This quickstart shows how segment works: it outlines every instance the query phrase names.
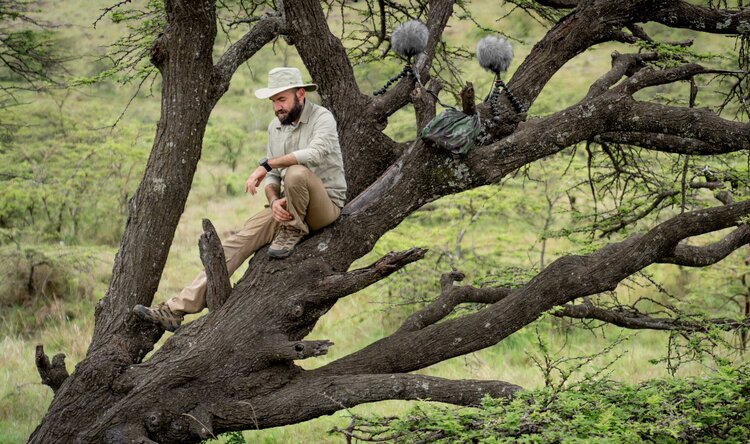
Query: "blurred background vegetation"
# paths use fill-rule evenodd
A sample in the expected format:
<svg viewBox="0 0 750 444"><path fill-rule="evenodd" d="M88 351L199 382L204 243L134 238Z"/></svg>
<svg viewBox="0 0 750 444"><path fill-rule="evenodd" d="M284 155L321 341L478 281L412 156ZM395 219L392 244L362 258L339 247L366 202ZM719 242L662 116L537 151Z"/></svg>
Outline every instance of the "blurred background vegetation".
<svg viewBox="0 0 750 444"><path fill-rule="evenodd" d="M127 216L127 203L140 180L159 116L159 80L140 65L118 71L110 45L129 34L121 13L98 19L112 1L24 2L30 22L0 8L0 24L11 33L33 32L40 51L57 59L38 59L45 74L31 78L0 69L3 92L0 113L0 443L24 442L43 416L53 392L41 384L33 363L34 345L42 342L49 353L66 352L69 370L84 356L93 327L93 306L106 289L113 260ZM429 203L386 236L354 266L364 266L389 251L418 246L429 248L428 257L384 281L339 302L319 323L311 336L336 342L329 355L299 363L310 369L345 355L392 332L415 309L438 294L440 274L458 268L473 285L520 285L560 255L586 252L650 226L687 204L690 208L718 204L709 190L692 190L684 201L679 193L673 194L647 220L607 233L649 204L647 197L655 190L679 190L680 171L733 171L745 184L750 159L746 154L716 158L690 158L623 148L610 157L599 146L578 146L538 162L497 184ZM587 377L586 370L566 376L565 359L591 355L585 370L602 369L612 380L634 383L657 377L706 375L720 365L745 363L745 334L713 332L688 337L662 332L634 332L547 316L494 347L432 366L421 373L452 378L498 379L533 388ZM265 83L267 70L280 64L304 68L294 48L279 39L243 67L214 111L206 133L203 154L155 301L171 297L201 269L197 248L201 218L210 218L223 238L265 203L242 193L244 181L265 151L265 127L272 116L270 104L255 99L253 91ZM748 294L746 248L715 266L699 270L655 265L621 285L614 293L600 296L614 304L639 302L644 310L687 311L713 317L743 318ZM545 25L507 3L478 0L458 7L444 38L453 47L471 52L491 26L512 39L516 56L506 80L545 31ZM606 44L581 54L554 77L529 112L530 118L549 114L581 100L593 79L607 71L612 50L629 51L624 45ZM402 413L414 402L386 402L363 406L298 425L244 434L250 442L343 441L340 435L325 435L333 427L345 427L351 414ZM696 37L695 52L711 56L713 65L735 70L734 40L720 36L694 36L687 32L653 27L652 36L675 42ZM402 68L397 60L372 60L354 67L363 91L374 91ZM442 72L457 88L461 81L473 81L480 97L490 89L493 78L469 58ZM416 134L413 115L408 107L391 118L386 133L400 141L412 140ZM649 184L636 186L626 177L607 177L614 159L648 172ZM688 104L689 84L663 86L646 92L668 102ZM717 106L722 101L717 84L699 83L698 106ZM240 31L220 35L215 49L219 55ZM448 87L442 101L456 103ZM140 23L154 27L153 17L143 17ZM559 362L559 368L544 367L541 362Z"/></svg>

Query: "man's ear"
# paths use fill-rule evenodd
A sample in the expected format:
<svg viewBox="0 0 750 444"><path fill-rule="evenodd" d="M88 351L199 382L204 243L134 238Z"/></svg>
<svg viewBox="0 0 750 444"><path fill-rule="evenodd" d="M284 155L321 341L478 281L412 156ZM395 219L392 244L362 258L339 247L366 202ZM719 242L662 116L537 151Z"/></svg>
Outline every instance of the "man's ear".
<svg viewBox="0 0 750 444"><path fill-rule="evenodd" d="M300 102L301 101L305 98L305 94L306 90L303 88L298 88L296 92L297 98Z"/></svg>

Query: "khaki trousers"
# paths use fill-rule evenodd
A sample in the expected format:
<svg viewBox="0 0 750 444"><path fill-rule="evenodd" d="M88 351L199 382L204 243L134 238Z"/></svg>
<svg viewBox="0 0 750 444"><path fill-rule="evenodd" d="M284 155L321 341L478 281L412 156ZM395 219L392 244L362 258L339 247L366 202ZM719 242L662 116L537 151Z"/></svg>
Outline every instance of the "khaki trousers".
<svg viewBox="0 0 750 444"><path fill-rule="evenodd" d="M284 178L284 196L287 200L287 209L295 219L285 223L296 228L307 234L312 230L318 230L328 225L337 219L340 213L340 208L330 200L320 179L307 168L298 164L287 168ZM225 240L222 244L226 260L227 270L230 276L255 252L272 241L281 224L273 218L271 210L267 208L249 218L245 223L242 229ZM178 295L168 300L167 304L171 310L186 313L196 313L206 308L206 274L203 270L189 286L185 287Z"/></svg>

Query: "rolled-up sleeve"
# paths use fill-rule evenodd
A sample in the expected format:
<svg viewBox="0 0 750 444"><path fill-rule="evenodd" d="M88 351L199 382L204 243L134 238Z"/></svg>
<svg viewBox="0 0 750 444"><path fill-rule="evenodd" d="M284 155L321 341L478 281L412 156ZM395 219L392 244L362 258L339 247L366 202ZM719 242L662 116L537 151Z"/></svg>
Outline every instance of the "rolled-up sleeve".
<svg viewBox="0 0 750 444"><path fill-rule="evenodd" d="M320 165L325 160L327 155L335 148L338 140L336 121L331 113L324 113L318 118L314 120L312 131L313 137L306 146L302 146L294 152L297 162L302 165L308 167Z"/></svg>
<svg viewBox="0 0 750 444"><path fill-rule="evenodd" d="M281 177L279 169L273 169L267 173L263 182L263 189L269 185L276 185L277 189L281 187ZM266 157L270 159L271 158L276 157L276 153L273 153L271 149L271 144L272 142L269 136L269 141L267 145L267 152Z"/></svg>

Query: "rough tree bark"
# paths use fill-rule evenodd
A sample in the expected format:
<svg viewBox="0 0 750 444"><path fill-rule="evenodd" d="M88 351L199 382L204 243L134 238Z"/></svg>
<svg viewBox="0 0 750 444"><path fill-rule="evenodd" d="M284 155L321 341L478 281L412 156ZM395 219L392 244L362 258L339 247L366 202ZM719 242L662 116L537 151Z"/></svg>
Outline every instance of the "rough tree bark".
<svg viewBox="0 0 750 444"><path fill-rule="evenodd" d="M421 206L440 197L498 181L520 167L586 140L619 140L656 150L703 155L750 149L749 125L726 120L711 112L637 101L632 94L651 86L685 80L710 71L694 63L661 70L642 66L643 56L614 55L612 71L597 81L583 101L546 117L507 125L488 145L477 148L467 158L456 158L416 141L404 147L382 133L388 117L411 101L414 79L406 78L377 100L360 91L343 44L330 32L319 0L284 1L280 14L263 17L215 63L211 58L217 29L215 3L210 0L165 0L168 25L153 47L151 58L163 77L162 112L144 177L130 204L130 214L107 292L96 308L96 327L88 353L69 376L61 371L62 357L49 361L40 348L38 362L55 394L46 416L29 442L147 442L192 443L225 431L271 427L299 422L365 402L389 399L430 399L460 404L474 404L485 394L508 397L521 388L502 381L453 381L407 373L443 360L491 346L531 322L551 308L615 288L619 282L654 262L687 262L705 253L707 266L748 242L747 230L727 238L713 250L693 251L679 244L684 239L737 225L750 211L749 201L681 214L644 233L607 246L589 255L560 257L520 289L482 289L453 286L459 275L446 275L438 302L415 314L395 333L361 350L318 369L305 371L292 361L326 353L331 342L303 340L318 320L340 299L382 279L425 255L419 248L387 255L368 267L348 272L353 261L370 251L380 237ZM142 360L164 332L136 321L129 311L136 304L151 304L201 152L203 134L212 108L227 89L233 73L259 49L283 33L294 42L324 101L337 118L351 198L337 223L311 236L288 260L272 261L262 249L224 303L220 295L209 314L183 327L146 361ZM568 12L533 49L507 84L526 107L531 105L552 76L570 59L596 44L612 40L635 41L638 37L624 31L651 19L676 27L739 35L749 24L748 13L706 9L675 0L567 1L539 2ZM429 9L430 43L415 65L426 74L452 10L452 0L433 0ZM452 307L465 302L481 302L488 306L479 312L442 322ZM417 101L418 114L430 116L429 102ZM505 115L515 115L509 102L501 102ZM487 116L487 105L478 110ZM218 284L218 295L227 285Z"/></svg>

